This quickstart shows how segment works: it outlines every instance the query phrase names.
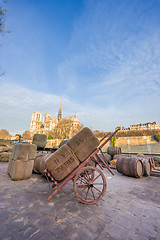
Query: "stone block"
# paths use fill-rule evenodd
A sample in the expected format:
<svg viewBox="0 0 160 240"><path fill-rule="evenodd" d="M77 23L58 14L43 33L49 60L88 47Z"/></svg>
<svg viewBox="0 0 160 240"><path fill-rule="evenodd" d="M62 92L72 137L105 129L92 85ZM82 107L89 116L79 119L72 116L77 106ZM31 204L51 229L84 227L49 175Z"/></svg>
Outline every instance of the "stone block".
<svg viewBox="0 0 160 240"><path fill-rule="evenodd" d="M47 136L44 134L34 134L32 144L34 144L38 147L44 148L46 146L47 142Z"/></svg>
<svg viewBox="0 0 160 240"><path fill-rule="evenodd" d="M1 152L0 155L0 162L8 162L10 158L11 154L10 152Z"/></svg>
<svg viewBox="0 0 160 240"><path fill-rule="evenodd" d="M13 148L11 158L16 161L17 160L26 161L33 160L35 158L36 154L36 149L37 149L36 145L32 144L20 143L16 144L15 144Z"/></svg>
<svg viewBox="0 0 160 240"><path fill-rule="evenodd" d="M19 160L13 161L11 158L11 162L10 160L8 167L8 172L10 176L13 180L23 180L27 179L31 177L34 163L34 160L24 161Z"/></svg>
<svg viewBox="0 0 160 240"><path fill-rule="evenodd" d="M0 139L0 146L8 146L12 143L11 142L10 140Z"/></svg>
<svg viewBox="0 0 160 240"><path fill-rule="evenodd" d="M12 150L12 148L10 147L4 146L0 146L0 153L3 152L7 152Z"/></svg>

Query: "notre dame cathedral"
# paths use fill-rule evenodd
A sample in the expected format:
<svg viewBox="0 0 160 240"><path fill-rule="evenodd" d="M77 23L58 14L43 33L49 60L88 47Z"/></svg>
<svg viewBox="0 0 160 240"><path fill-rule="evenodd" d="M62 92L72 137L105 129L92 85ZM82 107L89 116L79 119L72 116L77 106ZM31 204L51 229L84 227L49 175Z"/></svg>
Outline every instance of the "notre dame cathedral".
<svg viewBox="0 0 160 240"><path fill-rule="evenodd" d="M68 139L75 135L78 131L80 131L83 127L80 123L76 116L76 115L71 116L62 118L61 103L60 104L60 105L57 118L52 116L51 114L45 114L43 117L41 112L35 111L32 113L32 117L31 119L29 132L33 134L38 133L43 134L47 134L45 135L50 136L55 139Z"/></svg>

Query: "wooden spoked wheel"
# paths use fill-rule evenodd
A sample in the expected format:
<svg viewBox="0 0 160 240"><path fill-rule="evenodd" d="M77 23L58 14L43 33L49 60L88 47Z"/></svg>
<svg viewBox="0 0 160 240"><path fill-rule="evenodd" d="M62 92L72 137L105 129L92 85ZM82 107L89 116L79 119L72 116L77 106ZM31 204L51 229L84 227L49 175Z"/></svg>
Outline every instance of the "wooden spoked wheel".
<svg viewBox="0 0 160 240"><path fill-rule="evenodd" d="M106 191L107 183L106 185L106 180L104 174L98 169L95 167L89 166L81 169L76 175L74 181L74 191L78 199L82 202L86 204L93 204L98 202L104 195Z"/></svg>

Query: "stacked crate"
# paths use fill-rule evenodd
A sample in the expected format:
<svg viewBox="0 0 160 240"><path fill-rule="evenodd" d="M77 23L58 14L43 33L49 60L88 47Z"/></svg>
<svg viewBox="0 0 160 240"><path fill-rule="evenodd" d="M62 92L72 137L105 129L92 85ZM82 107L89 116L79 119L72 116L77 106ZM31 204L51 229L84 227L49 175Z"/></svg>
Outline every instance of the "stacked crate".
<svg viewBox="0 0 160 240"><path fill-rule="evenodd" d="M8 173L13 180L22 180L27 179L31 177L34 163L34 159L36 154L36 149L37 149L36 145L32 144L20 143L14 145L13 150L11 156L9 160L8 169Z"/></svg>

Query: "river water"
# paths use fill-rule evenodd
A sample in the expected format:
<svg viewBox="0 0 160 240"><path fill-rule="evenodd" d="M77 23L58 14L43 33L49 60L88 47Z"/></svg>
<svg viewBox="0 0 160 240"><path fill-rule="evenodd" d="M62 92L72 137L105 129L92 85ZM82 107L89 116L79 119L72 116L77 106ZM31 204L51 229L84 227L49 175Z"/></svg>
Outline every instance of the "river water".
<svg viewBox="0 0 160 240"><path fill-rule="evenodd" d="M123 153L140 153L149 154L156 155L158 154L159 156L160 152L160 143L155 143L153 144L137 145L127 145L121 146L122 152Z"/></svg>

